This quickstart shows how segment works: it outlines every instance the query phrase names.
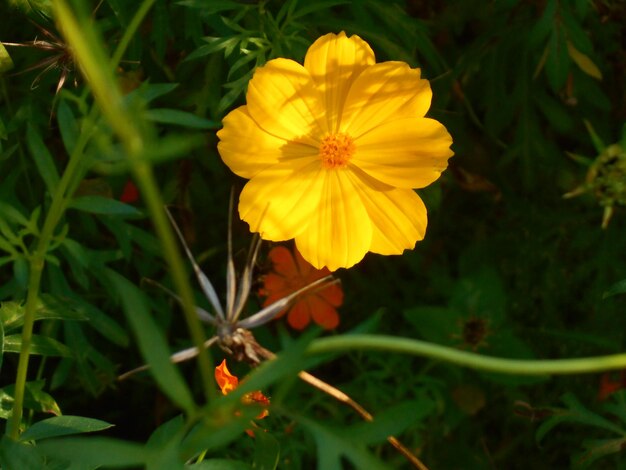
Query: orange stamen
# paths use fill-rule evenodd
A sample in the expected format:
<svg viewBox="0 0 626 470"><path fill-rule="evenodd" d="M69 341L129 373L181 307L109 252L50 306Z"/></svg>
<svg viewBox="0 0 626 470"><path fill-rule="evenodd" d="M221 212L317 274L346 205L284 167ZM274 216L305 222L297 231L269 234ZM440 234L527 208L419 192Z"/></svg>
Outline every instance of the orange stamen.
<svg viewBox="0 0 626 470"><path fill-rule="evenodd" d="M342 133L338 133L329 135L323 138L320 147L319 155L322 162L322 167L329 169L346 167L348 163L355 151L355 145L352 139L349 135Z"/></svg>

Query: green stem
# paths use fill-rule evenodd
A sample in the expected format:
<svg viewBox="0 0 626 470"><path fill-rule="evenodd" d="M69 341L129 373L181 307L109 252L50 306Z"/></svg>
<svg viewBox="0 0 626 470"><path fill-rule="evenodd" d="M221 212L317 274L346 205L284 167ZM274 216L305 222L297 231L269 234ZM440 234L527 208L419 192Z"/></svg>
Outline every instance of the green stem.
<svg viewBox="0 0 626 470"><path fill-rule="evenodd" d="M512 375L561 375L600 372L626 368L626 354L620 354L572 359L538 360L510 359L491 357L413 339L390 336L360 334L318 339L312 342L307 351L308 354L322 354L360 349L400 353L421 356L479 370Z"/></svg>
<svg viewBox="0 0 626 470"><path fill-rule="evenodd" d="M38 302L41 279L45 262L45 256L48 250L58 223L64 213L71 194L66 194L68 188L82 170L81 163L84 163L83 150L90 137L95 120L93 114L86 118L79 140L70 157L67 166L52 197L52 201L46 217L34 251L30 255L30 266L28 290L24 313L24 323L22 329L22 339L15 384L15 392L12 413L6 432L11 438L16 439L19 435L19 429L23 413L23 405L35 316L35 312Z"/></svg>
<svg viewBox="0 0 626 470"><path fill-rule="evenodd" d="M194 344L199 350L198 362L207 400L214 394L213 381L208 353L203 346L206 339L202 326L195 312L195 305L191 288L187 282L184 265L178 251L177 244L163 208L163 203L151 166L145 158L145 149L144 134L138 126L140 121L124 103L123 98L111 69L107 64L111 64L94 29L83 26L76 15L71 10L66 0L56 0L54 4L56 17L66 41L70 46L85 78L89 84L95 99L122 144L163 248L163 254L166 261L176 289L180 296L188 327ZM150 4L150 0L145 0L133 23L138 25L143 8ZM85 26L90 23L83 18Z"/></svg>

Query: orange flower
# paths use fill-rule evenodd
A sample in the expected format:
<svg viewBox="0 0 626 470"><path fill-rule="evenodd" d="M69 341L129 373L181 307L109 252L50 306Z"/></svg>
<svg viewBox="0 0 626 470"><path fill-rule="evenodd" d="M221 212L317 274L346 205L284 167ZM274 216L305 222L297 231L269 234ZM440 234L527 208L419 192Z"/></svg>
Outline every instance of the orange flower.
<svg viewBox="0 0 626 470"><path fill-rule="evenodd" d="M296 248L293 253L284 246L276 246L270 251L268 256L273 265L273 272L266 275L263 280L263 286L258 293L266 298L262 306L267 306L305 286L330 274L329 268L316 269L304 259ZM343 303L343 291L336 283L325 288L302 295L299 301L290 308L286 309L276 317L279 317L287 313L287 323L296 330L303 330L309 323L311 319L325 329L332 329L337 327L339 323L339 318L336 308Z"/></svg>
<svg viewBox="0 0 626 470"><path fill-rule="evenodd" d="M223 395L226 395L234 390L238 386L239 382L238 378L230 373L227 367L225 358L220 365L215 368L215 379L222 392ZM245 405L256 404L266 407L270 405L270 400L259 391L254 391L248 393L243 396L242 401ZM268 409L263 409L263 410L256 419L262 419L269 415Z"/></svg>

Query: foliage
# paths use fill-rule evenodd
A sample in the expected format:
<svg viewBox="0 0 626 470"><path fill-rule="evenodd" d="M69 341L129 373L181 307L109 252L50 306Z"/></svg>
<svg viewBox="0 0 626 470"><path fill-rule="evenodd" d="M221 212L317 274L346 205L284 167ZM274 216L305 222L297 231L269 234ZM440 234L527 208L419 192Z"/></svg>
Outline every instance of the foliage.
<svg viewBox="0 0 626 470"><path fill-rule="evenodd" d="M553 375L486 372L478 366L486 355L523 361L531 372L540 360L618 354L625 341L626 217L620 199L611 195L612 218L602 226L606 195L623 194L622 157L626 148L624 71L625 3L599 0L406 1L148 0L141 1L13 0L0 3L0 50L0 421L5 435L0 442L1 469L128 468L169 469L270 468L407 468L407 460L385 439L392 434L431 468L565 468L571 466L624 467L624 393L618 391L599 403L600 374ZM292 332L282 319L253 330L258 343L278 356L254 368L232 362L233 373L242 379L236 390L221 397L212 370L228 354L217 349L202 351L194 361L173 365L170 354L201 345L214 332L200 323L194 305L215 314L181 255L162 206L170 206L188 245L223 300L229 274L227 233L232 232L235 266L247 266L244 252L251 239L247 225L235 219L229 227L229 194L244 184L219 160L216 135L227 112L243 102L246 86L256 67L277 56L301 61L309 45L322 34L343 31L369 41L379 61L401 59L431 80L434 100L429 115L443 123L453 137L455 155L439 183L419 192L430 212L426 239L402 256L369 255L354 268L337 272L345 295L335 336L336 344L357 334L424 340L423 358L379 350L335 349L312 355L321 331ZM353 410L297 378L304 368L344 392L374 414L374 422L363 421ZM242 396L258 389L270 398L269 415L253 439L244 433L260 409L241 405ZM262 309L256 294L271 266L268 243L263 245L245 315ZM451 351L472 367L434 359ZM143 364L150 368L120 382L116 377ZM590 190L573 200L562 197L580 187ZM611 369L626 369L623 359L611 359ZM608 359L586 371L607 370Z"/></svg>

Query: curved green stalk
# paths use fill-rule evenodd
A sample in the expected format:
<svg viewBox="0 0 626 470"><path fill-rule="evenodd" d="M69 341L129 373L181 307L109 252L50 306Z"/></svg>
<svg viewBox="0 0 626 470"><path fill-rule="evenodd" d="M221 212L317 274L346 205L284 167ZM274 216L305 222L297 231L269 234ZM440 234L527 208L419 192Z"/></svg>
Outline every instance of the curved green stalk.
<svg viewBox="0 0 626 470"><path fill-rule="evenodd" d="M391 352L420 356L478 370L513 375L562 375L599 372L626 368L626 353L612 355L571 359L533 360L497 358L413 339L381 335L358 334L318 339L313 341L307 349L307 354L320 354L342 352L358 349Z"/></svg>
<svg viewBox="0 0 626 470"><path fill-rule="evenodd" d="M163 248L163 255L169 267L173 282L180 296L189 331L194 344L200 351L198 358L205 394L209 398L214 394L210 361L206 350L203 346L206 339L202 326L195 312L192 290L187 281L183 262L179 254L176 241L163 209L163 203L150 163L144 158L145 146L144 134L133 114L124 103L122 95L110 66L110 62L94 29L81 25L77 16L69 7L67 0L56 0L54 4L56 17L63 35L70 46L85 78L89 84L96 102L121 142L142 195ZM150 4L151 0L146 0L132 23L138 26L145 6Z"/></svg>

